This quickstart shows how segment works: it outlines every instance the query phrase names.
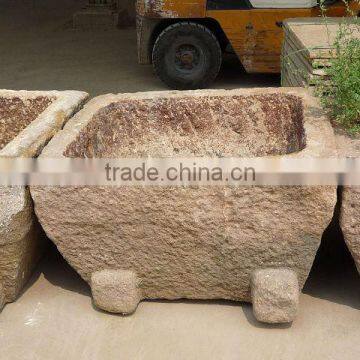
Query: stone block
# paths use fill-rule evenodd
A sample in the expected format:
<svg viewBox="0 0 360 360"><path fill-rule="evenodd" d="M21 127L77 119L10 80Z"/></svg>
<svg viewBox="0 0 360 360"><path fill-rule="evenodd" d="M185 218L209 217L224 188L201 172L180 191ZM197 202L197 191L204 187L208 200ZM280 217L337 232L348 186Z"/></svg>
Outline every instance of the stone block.
<svg viewBox="0 0 360 360"><path fill-rule="evenodd" d="M251 301L250 278L254 270L266 268L288 268L296 273L301 290L309 273L324 231L332 219L336 198L336 186L193 186L124 186L118 187L108 186L31 187L37 215L46 232L66 259L86 281L91 282L92 274L102 270L126 269L136 274L142 299L180 299L229 299L239 301ZM104 158L210 157L261 157L272 156L280 162L289 158L329 157L337 155L333 131L325 113L314 98L304 89L283 89L206 90L183 92L156 92L100 96L90 101L45 148L41 157Z"/></svg>
<svg viewBox="0 0 360 360"><path fill-rule="evenodd" d="M254 272L251 281L251 287L253 310L255 318L260 322L271 323L291 323L296 317L298 312L299 302L299 286L297 276L294 271L287 269L262 269Z"/></svg>
<svg viewBox="0 0 360 360"><path fill-rule="evenodd" d="M37 157L45 145L83 103L88 95L85 93L73 91L22 91L0 90L0 158L14 158L19 157L28 158ZM18 186L6 187L2 186L0 190L0 283L2 287L1 295L3 303L14 301L29 278L35 265L41 256L44 245L44 235L34 215L33 206L28 187Z"/></svg>
<svg viewBox="0 0 360 360"><path fill-rule="evenodd" d="M136 274L130 271L116 270L101 270L103 271L98 271L92 274L91 279L91 287L94 303L98 307L103 310L114 313L129 314L133 313L136 309L141 299L141 296L138 287L139 282L136 276Z"/></svg>

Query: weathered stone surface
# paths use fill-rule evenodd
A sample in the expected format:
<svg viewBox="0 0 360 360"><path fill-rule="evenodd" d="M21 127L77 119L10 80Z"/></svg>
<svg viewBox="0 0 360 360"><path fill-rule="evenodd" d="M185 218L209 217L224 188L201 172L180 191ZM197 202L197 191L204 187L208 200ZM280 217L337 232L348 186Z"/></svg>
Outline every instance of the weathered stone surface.
<svg viewBox="0 0 360 360"><path fill-rule="evenodd" d="M342 194L342 201L340 217L340 222L346 244L352 255L358 270L360 274L360 187L352 186L344 186ZM336 138L337 140L339 156L346 157L360 157L360 138L351 138L345 135L338 134Z"/></svg>
<svg viewBox="0 0 360 360"><path fill-rule="evenodd" d="M0 90L0 157L36 157L44 146L78 108L87 97L86 93L69 91L65 92L50 91L46 92ZM14 301L29 278L34 266L42 254L44 243L43 234L33 212L33 206L28 188L18 186L16 187L0 187L0 283L2 287L1 294L3 303Z"/></svg>
<svg viewBox="0 0 360 360"><path fill-rule="evenodd" d="M200 186L196 187L99 187L31 188L37 214L46 232L70 264L89 282L93 273L103 270L131 270L140 281L139 288L141 298L158 298L227 299L251 301L250 278L254 270L266 268L289 268L297 274L300 289L304 285L320 242L322 233L331 220L336 199L336 187L261 187ZM244 89L233 91L168 92L101 96L89 102L46 147L41 156L45 157L170 156L258 156L275 154L279 160L288 157L327 157L336 155L334 136L330 124L315 100L303 89ZM304 109L299 108L299 98L304 103Z"/></svg>
<svg viewBox="0 0 360 360"><path fill-rule="evenodd" d="M38 155L48 140L61 129L66 121L79 109L87 98L88 94L83 92L73 91L24 91L0 90L0 115L1 113L0 134L1 140L0 157L34 157Z"/></svg>
<svg viewBox="0 0 360 360"><path fill-rule="evenodd" d="M130 271L112 270L104 270L102 271L94 272L91 277L91 281L90 283L94 302L96 306L106 311L111 312L125 314L130 314L135 311L141 299L141 295L138 288L139 282L135 273Z"/></svg>
<svg viewBox="0 0 360 360"><path fill-rule="evenodd" d="M18 97L0 97L0 133L1 135L0 150L32 122L36 119L38 115L44 111L55 99L54 97L39 96L32 98L26 99Z"/></svg>
<svg viewBox="0 0 360 360"><path fill-rule="evenodd" d="M292 322L296 318L298 311L300 290L299 292L299 285L296 273L294 271L287 269L261 269L254 272L251 279L251 291L254 315L258 321L269 323L287 323Z"/></svg>
<svg viewBox="0 0 360 360"><path fill-rule="evenodd" d="M65 155L69 157L100 157L104 158L121 157L208 156L227 157L231 156L246 157L273 155L280 155L303 149L305 144L301 98L288 94L258 94L243 96L235 95L227 97L220 97L215 95L210 99L201 100L189 97L179 98L165 97L156 101L149 99L137 99L112 103L98 111L79 137L67 147Z"/></svg>
<svg viewBox="0 0 360 360"><path fill-rule="evenodd" d="M344 236L345 241L352 255L356 265L360 274L360 187L344 187L342 198L341 221L341 225Z"/></svg>
<svg viewBox="0 0 360 360"><path fill-rule="evenodd" d="M345 241L353 257L358 270L360 274L360 187L352 186L345 186L343 189L340 216L340 223L343 233ZM337 134L336 139L338 150L339 157L360 158L360 136L351 138L338 130L339 133Z"/></svg>
<svg viewBox="0 0 360 360"><path fill-rule="evenodd" d="M42 231L34 217L31 199L28 188L22 187L0 187L0 282L3 286L3 292L7 303L8 302L14 301L27 281L32 271L33 267L40 258L45 243Z"/></svg>

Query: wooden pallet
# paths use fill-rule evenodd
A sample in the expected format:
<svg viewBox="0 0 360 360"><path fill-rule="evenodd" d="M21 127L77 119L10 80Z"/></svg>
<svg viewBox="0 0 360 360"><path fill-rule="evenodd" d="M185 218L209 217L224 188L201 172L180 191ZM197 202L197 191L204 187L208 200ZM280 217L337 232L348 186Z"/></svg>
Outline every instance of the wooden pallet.
<svg viewBox="0 0 360 360"><path fill-rule="evenodd" d="M327 70L331 65L331 61L336 55L335 43L339 30L346 20L339 18L329 18L325 19L319 18L301 18L297 19L290 19L284 22L284 32L285 36L282 48L282 62L281 66L282 86L312 86L321 82L328 82ZM351 22L347 24L352 30L352 36L360 39L360 26Z"/></svg>

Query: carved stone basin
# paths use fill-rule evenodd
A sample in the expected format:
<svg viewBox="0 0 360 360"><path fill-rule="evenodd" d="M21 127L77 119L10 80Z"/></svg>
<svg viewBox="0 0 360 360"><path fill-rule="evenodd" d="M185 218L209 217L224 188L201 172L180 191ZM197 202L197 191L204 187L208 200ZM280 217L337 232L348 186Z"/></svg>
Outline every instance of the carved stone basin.
<svg viewBox="0 0 360 360"><path fill-rule="evenodd" d="M31 189L37 215L46 232L66 259L91 286L95 304L109 312L132 313L141 299L226 299L257 302L255 314L260 321L283 322L292 321L296 314L299 289L303 287L310 270L324 230L332 218L336 197L336 187L299 187L244 186L236 187L225 186L157 187L35 187ZM315 99L302 89L243 89L231 91L211 90L187 92L160 92L101 96L90 101L47 146L41 156L66 158L169 157L179 156L218 157L325 157L334 156L336 150L332 128Z"/></svg>

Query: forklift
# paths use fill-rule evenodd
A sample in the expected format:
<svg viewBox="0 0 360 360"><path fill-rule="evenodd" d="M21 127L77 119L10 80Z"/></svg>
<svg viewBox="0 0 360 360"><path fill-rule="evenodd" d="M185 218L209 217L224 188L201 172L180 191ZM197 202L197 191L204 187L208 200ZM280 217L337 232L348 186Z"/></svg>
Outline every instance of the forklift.
<svg viewBox="0 0 360 360"><path fill-rule="evenodd" d="M280 73L281 51L283 36L282 24L285 19L302 17L318 17L324 15L331 17L360 16L360 0L321 0L321 5L315 0L138 0L136 5L137 15L137 28L138 58L140 64L153 64L156 75L169 87L173 89L193 89L206 88L214 81L218 74L221 66L223 54L227 52L235 52L247 73Z"/></svg>

